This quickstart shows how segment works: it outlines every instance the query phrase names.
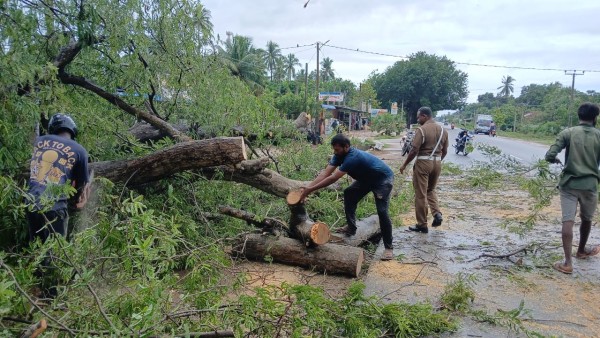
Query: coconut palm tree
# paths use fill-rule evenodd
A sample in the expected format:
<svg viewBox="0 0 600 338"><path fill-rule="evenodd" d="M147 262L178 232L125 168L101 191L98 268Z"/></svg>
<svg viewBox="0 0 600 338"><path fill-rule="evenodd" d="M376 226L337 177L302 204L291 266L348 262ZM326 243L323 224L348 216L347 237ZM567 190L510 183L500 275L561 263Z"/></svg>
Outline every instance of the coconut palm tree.
<svg viewBox="0 0 600 338"><path fill-rule="evenodd" d="M273 77L275 68L277 64L277 59L281 57L281 51L278 44L272 41L268 41L265 52L264 59L268 69L270 73L270 80L273 81Z"/></svg>
<svg viewBox="0 0 600 338"><path fill-rule="evenodd" d="M333 70L332 66L333 60L328 57L326 57L322 60L321 65L322 70L321 73L322 79L325 83L326 82L335 78L334 70Z"/></svg>
<svg viewBox="0 0 600 338"><path fill-rule="evenodd" d="M499 94L501 96L507 97L511 95L513 93L514 89L513 82L516 80L513 78L510 75L508 76L503 77L502 82L502 86L501 86L496 89L501 89L501 90Z"/></svg>
<svg viewBox="0 0 600 338"><path fill-rule="evenodd" d="M218 46L220 59L225 66L230 70L233 75L237 76L252 87L257 85L262 86L265 70L262 60L262 53L260 49L256 49L252 44L252 38L245 36L238 35L232 36L233 34L229 33L223 47Z"/></svg>
<svg viewBox="0 0 600 338"><path fill-rule="evenodd" d="M292 81L291 80L295 75L295 67L297 66L301 66L298 59L297 58L294 54L289 54L285 57L284 64L285 72L287 73L287 77L288 81Z"/></svg>

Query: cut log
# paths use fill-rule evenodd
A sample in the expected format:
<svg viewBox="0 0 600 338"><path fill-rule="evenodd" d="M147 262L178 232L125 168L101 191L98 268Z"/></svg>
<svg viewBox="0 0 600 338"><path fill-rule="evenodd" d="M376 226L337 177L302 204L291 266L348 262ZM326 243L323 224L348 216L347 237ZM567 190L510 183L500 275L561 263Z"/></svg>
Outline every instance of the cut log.
<svg viewBox="0 0 600 338"><path fill-rule="evenodd" d="M229 206L219 206L219 212L223 214L243 220L253 225L263 229L263 231L268 231L272 232L274 228L275 229L282 230L289 234L289 229L287 225L283 221L273 218L266 217L261 220L257 216L252 213L248 212L244 210L237 209Z"/></svg>
<svg viewBox="0 0 600 338"><path fill-rule="evenodd" d="M114 182L125 182L129 185L137 185L158 180L186 170L225 165L234 165L246 160L247 156L243 138L237 137L235 138L216 138L204 140L179 143L146 156L130 160L95 162L89 165L96 175L103 176Z"/></svg>
<svg viewBox="0 0 600 338"><path fill-rule="evenodd" d="M300 203L300 199L302 194L302 191L300 190L291 190L286 197L286 201L288 205L295 205L299 203Z"/></svg>
<svg viewBox="0 0 600 338"><path fill-rule="evenodd" d="M291 214L289 225L292 236L297 239L302 241L306 245L321 245L327 243L330 238L330 232L328 227L325 223L319 222L314 222L309 216L303 202L300 201L301 192L297 190L292 190L286 198ZM291 201L294 204L290 204Z"/></svg>
<svg viewBox="0 0 600 338"><path fill-rule="evenodd" d="M375 214L363 219L357 221L357 233L353 236L331 235L331 243L343 243L352 246L361 246L371 242L381 236L381 232L379 224L379 220L378 215Z"/></svg>
<svg viewBox="0 0 600 338"><path fill-rule="evenodd" d="M233 249L233 254L255 260L264 261L266 257L270 257L275 262L296 266L311 268L331 274L341 274L356 277L360 274L364 258L364 253L362 248L352 247L330 243L323 245L308 248L298 241L294 239L284 237L264 236L257 234L247 234L239 239Z"/></svg>

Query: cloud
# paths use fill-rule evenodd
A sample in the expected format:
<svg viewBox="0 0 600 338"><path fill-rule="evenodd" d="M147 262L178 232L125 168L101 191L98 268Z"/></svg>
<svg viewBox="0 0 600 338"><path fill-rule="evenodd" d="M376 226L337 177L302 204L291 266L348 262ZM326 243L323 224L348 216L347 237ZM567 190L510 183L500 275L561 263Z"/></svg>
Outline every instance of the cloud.
<svg viewBox="0 0 600 338"><path fill-rule="evenodd" d="M256 46L262 48L271 40L284 47L329 41L329 45L406 57L419 51L446 56L455 62L524 67L600 70L597 60L600 50L600 27L597 23L597 15L600 11L600 2L593 0L570 2L559 0L507 0L503 1L461 0L436 1L432 0L313 0L304 8L305 0L258 0L254 1L210 0L201 2L211 11L215 32L223 36L228 31L252 37ZM456 66L469 74L470 103L485 91L496 92L503 75L511 75L517 79L516 88L534 83L544 84L558 81L569 86L571 79L560 71L532 71L460 65ZM321 55L331 57L336 75L360 83L375 69L383 71L401 58L324 47ZM576 89L584 91L590 89L600 91L600 72L589 72L576 78ZM316 67L316 48L285 49L284 54L295 53L302 64L309 63L309 72Z"/></svg>

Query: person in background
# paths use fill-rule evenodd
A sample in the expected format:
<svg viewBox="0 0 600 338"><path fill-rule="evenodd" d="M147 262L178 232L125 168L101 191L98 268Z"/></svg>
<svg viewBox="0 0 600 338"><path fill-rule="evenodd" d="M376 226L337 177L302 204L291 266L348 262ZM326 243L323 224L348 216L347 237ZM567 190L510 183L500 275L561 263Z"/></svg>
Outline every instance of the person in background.
<svg viewBox="0 0 600 338"><path fill-rule="evenodd" d="M563 262L557 262L553 264L553 269L569 275L573 272L572 255L573 228L578 204L580 211L581 224L579 229L580 233L579 245L574 257L581 259L586 259L600 253L600 247L596 246L592 248L585 247L591 231L593 217L598 203L598 195L597 188L600 178L598 167L600 163L600 130L595 128L600 110L597 105L590 103L584 103L578 109L579 125L564 130L558 134L555 142L545 155L545 160L551 163L562 163L556 156L565 148L565 162L558 185L560 196L562 216L562 244L565 258Z"/></svg>

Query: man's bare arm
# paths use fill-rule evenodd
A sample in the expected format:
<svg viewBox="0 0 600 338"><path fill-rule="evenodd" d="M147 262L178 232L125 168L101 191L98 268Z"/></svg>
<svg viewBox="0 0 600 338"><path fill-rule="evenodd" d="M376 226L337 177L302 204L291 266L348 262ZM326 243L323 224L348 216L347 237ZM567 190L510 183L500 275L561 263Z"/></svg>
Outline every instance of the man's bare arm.
<svg viewBox="0 0 600 338"><path fill-rule="evenodd" d="M309 184L309 186L313 186L320 182L324 179L330 176L334 171L337 167L330 164L328 164L326 168Z"/></svg>

